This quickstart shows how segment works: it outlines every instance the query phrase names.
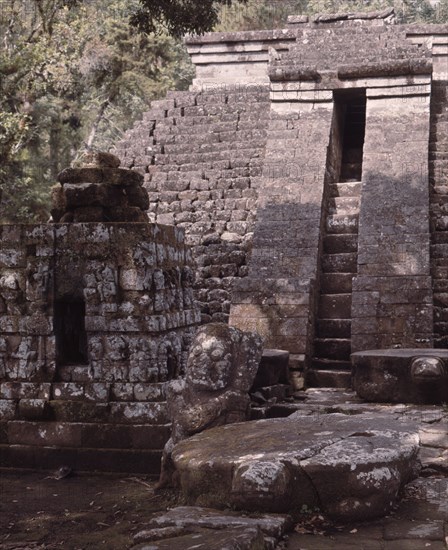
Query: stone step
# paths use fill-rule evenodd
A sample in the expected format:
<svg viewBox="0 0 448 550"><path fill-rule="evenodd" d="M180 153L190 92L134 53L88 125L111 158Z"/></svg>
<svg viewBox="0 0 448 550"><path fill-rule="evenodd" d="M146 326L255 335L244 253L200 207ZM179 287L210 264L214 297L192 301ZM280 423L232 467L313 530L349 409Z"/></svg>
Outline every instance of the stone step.
<svg viewBox="0 0 448 550"><path fill-rule="evenodd" d="M4 428L4 438L1 442L16 445L47 446L89 448L132 449L161 450L171 435L171 424L155 425L102 424L100 428L94 423L45 421L34 422L13 420L3 424Z"/></svg>
<svg viewBox="0 0 448 550"><path fill-rule="evenodd" d="M348 253L357 252L358 246L358 236L355 234L341 234L337 235L331 234L333 235L326 235L323 240L323 249L324 253L329 254Z"/></svg>
<svg viewBox="0 0 448 550"><path fill-rule="evenodd" d="M350 181L351 182L357 181L361 178L362 170L362 163L358 162L347 162L341 164L341 171L339 179L340 182Z"/></svg>
<svg viewBox="0 0 448 550"><path fill-rule="evenodd" d="M53 400L48 402L51 418L57 421L65 422L110 423L142 424L161 425L169 422L166 404L166 402L119 402L101 403L70 400Z"/></svg>
<svg viewBox="0 0 448 550"><path fill-rule="evenodd" d="M137 449L104 449L69 447L58 447L23 445L14 445L0 444L0 468L31 469L35 470L43 469L41 465L45 465L45 470L56 470L63 465L70 467L76 472L87 472L134 473L144 474L156 477L160 474L161 451Z"/></svg>
<svg viewBox="0 0 448 550"><path fill-rule="evenodd" d="M333 370L326 370L318 368L319 362L313 362L313 367L307 371L306 378L307 387L341 388L352 388L352 376L350 370L339 370L334 361L335 366Z"/></svg>
<svg viewBox="0 0 448 550"><path fill-rule="evenodd" d="M345 338L349 339L351 335L351 319L318 319L316 326L316 334L317 338Z"/></svg>
<svg viewBox="0 0 448 550"><path fill-rule="evenodd" d="M350 371L351 373L352 368L351 361L345 360L337 360L315 357L313 357L311 361L312 369L327 371L334 370L346 372Z"/></svg>
<svg viewBox="0 0 448 550"><path fill-rule="evenodd" d="M333 338L316 338L314 341L314 353L315 357L326 359L335 359L341 361L350 361L351 345L351 339Z"/></svg>
<svg viewBox="0 0 448 550"><path fill-rule="evenodd" d="M137 533L134 537L135 544L150 543L145 548L173 550L184 550L196 548L210 549L215 548L240 549L273 548L277 540L293 527L290 515L259 515L252 517L233 511L220 511L216 509L192 506L180 506L151 518L144 530Z"/></svg>
<svg viewBox="0 0 448 550"><path fill-rule="evenodd" d="M347 319L351 319L351 299L352 297L350 293L346 293L342 294L321 294L318 307L318 319L332 319L336 320Z"/></svg>
<svg viewBox="0 0 448 550"><path fill-rule="evenodd" d="M351 273L355 274L357 271L357 252L352 252L350 253L328 254L324 254L321 259L322 271L325 273Z"/></svg>
<svg viewBox="0 0 448 550"><path fill-rule="evenodd" d="M328 204L328 214L344 215L351 214L359 214L360 200L358 197L334 197L329 199Z"/></svg>
<svg viewBox="0 0 448 550"><path fill-rule="evenodd" d="M362 181L357 182L343 182L333 183L329 185L329 192L331 197L361 197Z"/></svg>
<svg viewBox="0 0 448 550"><path fill-rule="evenodd" d="M323 273L321 276L321 280L320 285L321 293L326 294L335 294L352 293L352 283L354 275L351 273Z"/></svg>
<svg viewBox="0 0 448 550"><path fill-rule="evenodd" d="M359 216L354 214L348 215L328 215L326 218L326 230L327 234L358 234L358 220Z"/></svg>

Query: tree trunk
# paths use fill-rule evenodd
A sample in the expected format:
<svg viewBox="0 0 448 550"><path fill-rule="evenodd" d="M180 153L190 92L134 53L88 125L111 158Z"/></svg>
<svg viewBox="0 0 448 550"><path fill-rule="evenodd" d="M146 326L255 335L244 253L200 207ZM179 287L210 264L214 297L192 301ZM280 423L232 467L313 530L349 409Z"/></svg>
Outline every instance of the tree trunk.
<svg viewBox="0 0 448 550"><path fill-rule="evenodd" d="M88 149L90 149L91 148L95 138L97 131L97 130L106 110L109 105L109 100L105 100L101 105L99 109L98 113L93 125L86 143Z"/></svg>

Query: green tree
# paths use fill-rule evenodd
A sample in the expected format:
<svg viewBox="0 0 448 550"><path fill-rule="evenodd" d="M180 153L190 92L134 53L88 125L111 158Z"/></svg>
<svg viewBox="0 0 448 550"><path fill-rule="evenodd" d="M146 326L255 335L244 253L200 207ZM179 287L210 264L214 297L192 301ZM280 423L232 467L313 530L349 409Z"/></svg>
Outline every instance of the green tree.
<svg viewBox="0 0 448 550"><path fill-rule="evenodd" d="M131 19L131 23L141 32L149 34L157 32L161 28L165 28L169 35L176 37L180 37L188 33L195 34L200 34L212 30L219 21L220 8L223 6L230 7L234 2L234 0L139 0L139 5L133 12ZM239 4L244 4L248 0L239 0Z"/></svg>
<svg viewBox="0 0 448 550"><path fill-rule="evenodd" d="M4 0L0 20L0 33L4 38L0 52L0 157L1 163L0 182L3 193L0 215L3 222L44 221L48 219L49 191L61 169L69 165L84 147L93 146L107 150L148 107L151 100L163 96L169 88L186 88L191 80L193 71L187 55L179 42L163 32L150 35L138 34L127 22L138 1L116 0L99 0L87 3L32 0L26 1Z"/></svg>

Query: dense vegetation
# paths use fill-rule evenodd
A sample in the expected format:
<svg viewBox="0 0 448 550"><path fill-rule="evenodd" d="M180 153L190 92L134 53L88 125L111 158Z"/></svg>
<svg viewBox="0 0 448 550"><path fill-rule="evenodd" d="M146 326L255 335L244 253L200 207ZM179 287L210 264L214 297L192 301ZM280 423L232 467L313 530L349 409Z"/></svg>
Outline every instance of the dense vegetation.
<svg viewBox="0 0 448 550"><path fill-rule="evenodd" d="M282 25L289 14L379 9L394 4L393 0L191 0L1 0L0 10L0 183L3 196L0 211L0 222L23 222L44 221L48 219L49 191L59 171L70 164L87 145L107 150L148 107L151 100L163 96L168 89L187 89L193 75L193 69L179 37L184 33L193 31L271 28ZM448 0L433 8L424 0L400 0L396 10L399 20L405 22L443 22L448 20Z"/></svg>

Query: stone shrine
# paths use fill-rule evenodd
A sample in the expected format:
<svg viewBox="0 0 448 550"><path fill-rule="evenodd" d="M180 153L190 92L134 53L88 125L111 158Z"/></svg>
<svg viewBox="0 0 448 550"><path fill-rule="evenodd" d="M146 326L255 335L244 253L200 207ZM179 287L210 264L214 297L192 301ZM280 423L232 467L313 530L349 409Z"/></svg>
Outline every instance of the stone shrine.
<svg viewBox="0 0 448 550"><path fill-rule="evenodd" d="M432 402L446 401L448 371L446 353L448 321L448 188L446 172L448 145L444 135L448 121L448 25L394 25L392 10L377 12L290 18L285 29L215 34L187 38L187 48L196 67L196 77L189 92L170 92L165 100L158 100L110 154L87 154L80 165L63 170L53 191L53 224L0 227L0 465L56 467L68 462L74 469L159 473L161 452L171 434L166 399L166 385L184 373L189 348L199 323L225 322L241 331L258 331L266 348L272 348L281 360L275 378L281 394L257 392L263 401L285 397L288 375L299 386L351 387L351 358L359 370L354 378L360 397L377 400L428 402L423 388L438 388ZM378 513L384 513L413 473L418 444L414 427L408 454L390 458L404 463L392 495ZM172 459L189 480L197 443L208 442L209 432L181 442ZM275 431L290 410L279 404L268 425ZM286 491L298 458L293 449L287 474L278 473ZM248 432L252 427L214 428L213 434ZM372 437L353 425L340 437ZM262 428L267 417L251 408L252 417ZM273 456L280 452L274 444L268 451L266 473ZM273 372L260 370L255 380L269 380ZM242 459L237 448L227 464L239 464ZM254 485L254 508L264 498ZM240 497L247 486L226 476L237 485ZM296 429L293 419L285 427L284 435ZM361 463L370 444L362 440ZM248 471L257 473L260 465L254 461ZM370 416L368 428L372 430L377 417ZM190 452L187 465L181 450Z"/></svg>
<svg viewBox="0 0 448 550"><path fill-rule="evenodd" d="M144 199L146 192L141 185L143 179L137 172L118 168L119 160L111 155L97 154L84 166L63 171L58 178L64 185L55 188L54 209L67 223L0 227L0 465L18 468L55 467L65 464L76 470L134 471L155 473L159 470L161 451L170 433L164 388L168 381L181 375L185 367L189 346L200 317L193 298L191 251L185 244L182 229L147 222L141 206L129 204L136 195ZM106 220L113 213L115 224ZM64 203L67 213L59 211Z"/></svg>
<svg viewBox="0 0 448 550"><path fill-rule="evenodd" d="M446 171L448 148L444 135L447 123L448 25L394 25L392 9L379 12L291 17L285 29L208 34L185 41L197 74L189 92L169 92L165 100L157 101L115 149L124 166L142 173L149 196L150 221L183 227L198 264L195 287L204 322L225 321L244 330L257 330L265 339L265 347L289 350L294 377L305 376L308 386L351 386L350 353L371 349L446 347L448 318L447 225L448 189Z"/></svg>

